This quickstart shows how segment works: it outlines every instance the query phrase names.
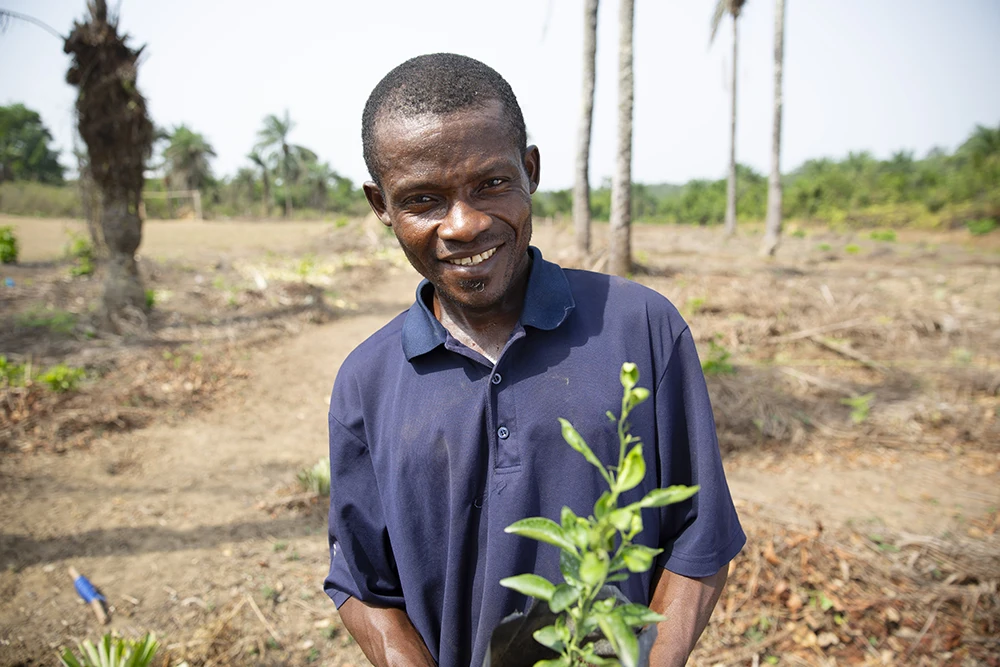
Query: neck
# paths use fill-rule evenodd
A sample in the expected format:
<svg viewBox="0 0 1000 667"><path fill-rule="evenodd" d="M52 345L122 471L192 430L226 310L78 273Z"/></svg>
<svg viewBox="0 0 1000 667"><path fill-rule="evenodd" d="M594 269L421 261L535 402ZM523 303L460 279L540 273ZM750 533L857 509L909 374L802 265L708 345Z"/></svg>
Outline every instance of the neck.
<svg viewBox="0 0 1000 667"><path fill-rule="evenodd" d="M435 291L433 299L433 311L435 316L454 337L468 347L479 352L495 363L503 349L521 315L524 303L530 269L529 263L529 269L524 271L522 276L513 283L502 301L497 304L481 310L473 310L442 298Z"/></svg>

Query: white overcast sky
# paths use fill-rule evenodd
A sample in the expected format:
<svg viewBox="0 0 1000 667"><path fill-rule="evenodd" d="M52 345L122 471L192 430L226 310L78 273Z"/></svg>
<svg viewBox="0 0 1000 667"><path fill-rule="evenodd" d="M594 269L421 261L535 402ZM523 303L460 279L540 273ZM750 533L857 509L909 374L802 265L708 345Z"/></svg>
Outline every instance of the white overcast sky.
<svg viewBox="0 0 1000 667"><path fill-rule="evenodd" d="M279 3L244 0L123 0L121 26L137 44L147 45L138 80L156 124L168 127L183 123L204 134L219 154L213 165L217 175L233 174L245 161L265 114L289 111L296 124L290 139L314 150L336 170L358 183L368 178L361 155L360 115L369 92L388 70L412 55L448 50L476 57L498 70L511 84L523 108L531 140L542 150L542 189L566 188L572 184L582 56L582 0L507 0L501 3L466 0L285 0ZM883 158L898 150L913 150L919 158L934 145L954 150L977 124L1000 124L1000 2L993 0L786 0L784 172L813 157L843 157L849 150L868 150ZM709 48L709 22L714 0L636 0L634 180L649 183L723 177L728 154L728 75L731 59L731 30L727 21ZM56 39L33 26L14 22L0 38L0 104L21 102L41 113L68 165L72 139L74 90L63 82L68 60ZM738 159L765 173L768 169L772 98L773 0L749 0L740 23ZM615 152L618 2L602 0L599 15L597 87L591 169L595 186L611 174ZM83 12L85 0L0 0L0 7L32 14L65 33Z"/></svg>

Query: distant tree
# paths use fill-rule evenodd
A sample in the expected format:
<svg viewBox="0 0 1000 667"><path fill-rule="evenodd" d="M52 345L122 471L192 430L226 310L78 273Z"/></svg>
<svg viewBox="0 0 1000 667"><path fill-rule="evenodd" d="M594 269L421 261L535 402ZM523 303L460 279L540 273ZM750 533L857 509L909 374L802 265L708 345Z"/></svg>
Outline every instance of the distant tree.
<svg viewBox="0 0 1000 667"><path fill-rule="evenodd" d="M633 72L634 0L621 0L619 20L619 67L618 132L616 166L612 183L610 233L609 272L624 277L631 273L632 266L631 249L631 170L633 97L634 93Z"/></svg>
<svg viewBox="0 0 1000 667"><path fill-rule="evenodd" d="M731 134L730 157L727 188L727 198L725 218L725 229L728 236L734 235L736 227L736 150L737 88L738 54L738 20L746 0L717 0L711 23L711 33L710 42L714 42L715 37L722 20L727 14L732 17L733 35L733 54L731 88Z"/></svg>
<svg viewBox="0 0 1000 667"><path fill-rule="evenodd" d="M8 106L0 106L0 182L7 180L30 180L48 184L62 184L64 180L64 168L58 161L58 152L51 149L49 144L53 139L48 129L44 126L38 113L19 103Z"/></svg>
<svg viewBox="0 0 1000 667"><path fill-rule="evenodd" d="M305 147L290 144L287 137L295 125L286 110L282 119L273 114L265 117L263 129L258 132L258 143L255 149L265 155L271 154L278 165L278 171L281 176L284 190L285 208L286 217L290 217L292 213L292 206L291 187L305 171L305 163L317 160L317 155Z"/></svg>
<svg viewBox="0 0 1000 667"><path fill-rule="evenodd" d="M781 131L782 119L782 84L785 0L775 0L774 70L774 88L771 167L769 182L767 213L765 228L765 233L760 252L765 256L773 256L777 250L782 229L782 187L780 165Z"/></svg>
<svg viewBox="0 0 1000 667"><path fill-rule="evenodd" d="M581 110L578 131L575 183L573 193L573 216L577 249L582 256L590 252L591 213L590 208L589 162L593 114L595 83L596 37L599 0L586 0L584 10L584 27L583 72Z"/></svg>
<svg viewBox="0 0 1000 667"><path fill-rule="evenodd" d="M273 204L272 200L271 183L271 169L266 158L259 150L256 149L246 156L253 164L259 172L262 184L263 194L262 209L264 218L269 217L271 208Z"/></svg>
<svg viewBox="0 0 1000 667"><path fill-rule="evenodd" d="M243 210L243 214L249 216L254 202L257 178L256 171L249 167L241 167L229 183L229 187L233 208Z"/></svg>
<svg viewBox="0 0 1000 667"><path fill-rule="evenodd" d="M209 159L216 156L214 149L200 133L194 131L182 124L176 127L169 135L169 142L162 152L172 188L177 187L187 190L201 190L213 179Z"/></svg>

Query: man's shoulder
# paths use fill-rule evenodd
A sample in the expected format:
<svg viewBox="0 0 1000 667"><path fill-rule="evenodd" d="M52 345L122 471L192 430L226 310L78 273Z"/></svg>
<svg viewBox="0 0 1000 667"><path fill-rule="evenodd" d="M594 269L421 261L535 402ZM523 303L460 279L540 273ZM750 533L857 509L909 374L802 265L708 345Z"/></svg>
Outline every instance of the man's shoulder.
<svg viewBox="0 0 1000 667"><path fill-rule="evenodd" d="M405 310L371 335L351 351L341 366L337 375L339 383L344 378L357 376L361 378L378 376L380 368L390 365L398 365L404 357L401 340L403 324L409 311Z"/></svg>
<svg viewBox="0 0 1000 667"><path fill-rule="evenodd" d="M668 298L654 289L625 278L585 270L563 268L563 272L567 279L575 301L578 307L589 308L597 307L609 314L633 317L640 312L645 312L649 318L668 322L677 327L684 328L686 324L678 310Z"/></svg>

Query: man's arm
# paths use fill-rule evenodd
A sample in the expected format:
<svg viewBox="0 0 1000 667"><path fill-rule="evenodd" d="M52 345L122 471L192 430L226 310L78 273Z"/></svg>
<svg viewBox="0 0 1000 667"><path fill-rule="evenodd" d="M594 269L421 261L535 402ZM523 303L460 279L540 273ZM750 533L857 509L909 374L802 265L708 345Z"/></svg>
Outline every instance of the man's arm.
<svg viewBox="0 0 1000 667"><path fill-rule="evenodd" d="M686 662L697 641L706 627L727 580L728 564L715 574L704 578L693 579L659 568L653 583L654 588L650 608L668 618L658 624L656 641L650 656L650 667L682 667Z"/></svg>
<svg viewBox="0 0 1000 667"><path fill-rule="evenodd" d="M415 629L405 611L395 608L370 606L352 597L347 600L338 610L344 625L361 648L368 659L377 667L435 667L435 663L419 634Z"/></svg>

